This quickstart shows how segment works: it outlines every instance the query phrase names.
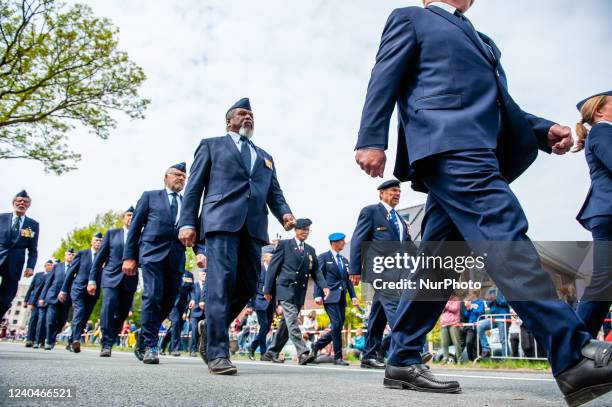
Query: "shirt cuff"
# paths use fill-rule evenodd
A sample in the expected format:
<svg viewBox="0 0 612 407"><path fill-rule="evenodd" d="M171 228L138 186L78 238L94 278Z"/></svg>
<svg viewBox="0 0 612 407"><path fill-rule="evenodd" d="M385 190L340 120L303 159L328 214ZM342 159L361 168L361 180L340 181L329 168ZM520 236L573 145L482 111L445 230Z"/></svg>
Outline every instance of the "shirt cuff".
<svg viewBox="0 0 612 407"><path fill-rule="evenodd" d="M90 280L89 282L88 280L88 285L97 285L97 282L95 281Z"/></svg>
<svg viewBox="0 0 612 407"><path fill-rule="evenodd" d="M191 225L186 225L181 227L180 226L179 231L190 229L195 230L195 227Z"/></svg>

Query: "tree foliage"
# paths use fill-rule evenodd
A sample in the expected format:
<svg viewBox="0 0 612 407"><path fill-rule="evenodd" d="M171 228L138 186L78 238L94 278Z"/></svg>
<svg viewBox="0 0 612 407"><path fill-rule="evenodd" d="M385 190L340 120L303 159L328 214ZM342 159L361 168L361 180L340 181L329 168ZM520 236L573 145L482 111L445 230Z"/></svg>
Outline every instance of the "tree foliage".
<svg viewBox="0 0 612 407"><path fill-rule="evenodd" d="M54 0L0 0L0 159L24 158L41 162L47 172L62 173L74 169L81 156L67 146L67 133L77 125L83 126L102 139L106 139L117 123L110 113L122 112L134 119L143 118L143 112L151 101L138 95L138 91L145 78L143 70L128 58L128 54L118 49L118 30L108 19L96 17L89 6L78 4L67 7L64 3Z"/></svg>

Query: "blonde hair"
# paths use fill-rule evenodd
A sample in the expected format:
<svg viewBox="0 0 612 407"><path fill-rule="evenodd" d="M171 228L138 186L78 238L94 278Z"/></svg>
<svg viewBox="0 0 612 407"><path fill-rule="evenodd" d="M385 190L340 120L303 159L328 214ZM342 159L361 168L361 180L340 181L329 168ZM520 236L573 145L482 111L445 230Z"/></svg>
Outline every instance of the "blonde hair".
<svg viewBox="0 0 612 407"><path fill-rule="evenodd" d="M591 128L594 124L594 118L595 112L603 107L606 103L606 96L596 96L589 99L585 102L580 110L581 117L581 121L576 124L576 128L577 140L576 145L572 152L578 152L584 149L585 142ZM584 125L589 124L588 128Z"/></svg>

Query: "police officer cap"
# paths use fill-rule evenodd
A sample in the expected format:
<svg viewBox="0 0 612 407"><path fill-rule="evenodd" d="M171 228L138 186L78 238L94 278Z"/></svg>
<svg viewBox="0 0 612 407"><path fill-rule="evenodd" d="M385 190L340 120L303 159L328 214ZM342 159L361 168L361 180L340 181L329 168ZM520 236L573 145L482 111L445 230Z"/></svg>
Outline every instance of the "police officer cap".
<svg viewBox="0 0 612 407"><path fill-rule="evenodd" d="M133 208L135 207L131 206L126 210L126 213L133 213L135 209Z"/></svg>
<svg viewBox="0 0 612 407"><path fill-rule="evenodd" d="M330 242L334 242L344 240L346 236L342 233L337 232L329 235L329 240Z"/></svg>
<svg viewBox="0 0 612 407"><path fill-rule="evenodd" d="M302 219L297 219L295 227L297 229L304 229L308 227L312 224L312 221L310 219L306 218L300 218Z"/></svg>
<svg viewBox="0 0 612 407"><path fill-rule="evenodd" d="M100 232L99 232L95 234L94 237L99 239L103 238L103 234Z"/></svg>
<svg viewBox="0 0 612 407"><path fill-rule="evenodd" d="M176 169L182 172L186 172L186 164L185 162L181 162L181 163L176 164L170 167L171 168Z"/></svg>
<svg viewBox="0 0 612 407"><path fill-rule="evenodd" d="M230 111L234 109L240 108L252 111L250 103L249 98L242 98L235 103L230 107L226 113L226 115Z"/></svg>
<svg viewBox="0 0 612 407"><path fill-rule="evenodd" d="M384 190L393 187L399 187L400 185L400 181L398 180L392 179L394 180L388 180L384 182L378 186L377 190Z"/></svg>
<svg viewBox="0 0 612 407"><path fill-rule="evenodd" d="M580 111L585 103L590 99L594 97L601 96L612 96L612 90L610 91L604 92L593 95L579 102L576 106L578 110L579 111Z"/></svg>
<svg viewBox="0 0 612 407"><path fill-rule="evenodd" d="M25 190L23 190L19 192L15 195L15 198L31 198Z"/></svg>

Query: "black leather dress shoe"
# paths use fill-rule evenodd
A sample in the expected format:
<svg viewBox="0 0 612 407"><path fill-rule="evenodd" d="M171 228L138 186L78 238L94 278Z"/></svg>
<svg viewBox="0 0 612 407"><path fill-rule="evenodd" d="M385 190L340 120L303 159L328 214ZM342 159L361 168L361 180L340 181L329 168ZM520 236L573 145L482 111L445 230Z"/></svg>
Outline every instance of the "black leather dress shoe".
<svg viewBox="0 0 612 407"><path fill-rule="evenodd" d="M299 358L299 364L302 365L306 365L306 364L314 362L316 358L316 351L312 351L308 353L303 353Z"/></svg>
<svg viewBox="0 0 612 407"><path fill-rule="evenodd" d="M225 358L219 358L212 360L208 365L210 374L223 375L237 375L237 368L231 363L229 359Z"/></svg>
<svg viewBox="0 0 612 407"><path fill-rule="evenodd" d="M581 350L583 358L578 364L562 373L556 377L557 384L564 395L567 403L570 407L579 406L603 395L612 390L612 365L611 361L612 351L612 343L592 340Z"/></svg>
<svg viewBox="0 0 612 407"><path fill-rule="evenodd" d="M273 362L276 357L275 356L267 352L262 355L261 354L260 360L263 361Z"/></svg>
<svg viewBox="0 0 612 407"><path fill-rule="evenodd" d="M75 353L79 353L81 350L81 345L79 341L74 341L76 342L73 342L71 346L72 346L72 351Z"/></svg>
<svg viewBox="0 0 612 407"><path fill-rule="evenodd" d="M147 348L144 355L143 362L145 364L159 364L159 357L158 352L156 348Z"/></svg>
<svg viewBox="0 0 612 407"><path fill-rule="evenodd" d="M384 385L386 387L397 389L407 389L426 392L445 393L460 393L461 389L457 381L440 381L429 371L429 367L424 364L416 364L405 367L398 367L387 365L385 372Z"/></svg>
<svg viewBox="0 0 612 407"><path fill-rule="evenodd" d="M70 343L68 343L65 348L68 351L72 352L73 350Z"/></svg>
<svg viewBox="0 0 612 407"><path fill-rule="evenodd" d="M112 349L109 347L104 347L101 349L100 356L101 357L111 357Z"/></svg>
<svg viewBox="0 0 612 407"><path fill-rule="evenodd" d="M429 352L426 352L421 355L422 360L422 364L425 364L432 360L433 356L433 354Z"/></svg>
<svg viewBox="0 0 612 407"><path fill-rule="evenodd" d="M134 353L138 360L143 361L145 352L142 340L141 332L137 331L135 335L136 337L136 342L134 348Z"/></svg>
<svg viewBox="0 0 612 407"><path fill-rule="evenodd" d="M198 352L204 363L208 364L207 349L207 340L206 321L204 320L199 321L197 328L199 335L197 348Z"/></svg>
<svg viewBox="0 0 612 407"><path fill-rule="evenodd" d="M374 369L385 369L386 366L385 363L382 363L376 359L362 359L361 362L361 368Z"/></svg>
<svg viewBox="0 0 612 407"><path fill-rule="evenodd" d="M46 344L44 347L45 350L52 350L54 348L55 344Z"/></svg>
<svg viewBox="0 0 612 407"><path fill-rule="evenodd" d="M41 345L36 343L34 344L33 344L32 348L37 349L40 347L41 347Z"/></svg>
<svg viewBox="0 0 612 407"><path fill-rule="evenodd" d="M34 346L33 345L32 341L26 341L25 346L26 348L30 347Z"/></svg>
<svg viewBox="0 0 612 407"><path fill-rule="evenodd" d="M335 359L334 361L334 365L345 366L349 366L350 364L346 361L342 359Z"/></svg>
<svg viewBox="0 0 612 407"><path fill-rule="evenodd" d="M248 358L253 361L255 361L256 360L255 355L255 350L254 350L250 348L249 347L248 354Z"/></svg>

